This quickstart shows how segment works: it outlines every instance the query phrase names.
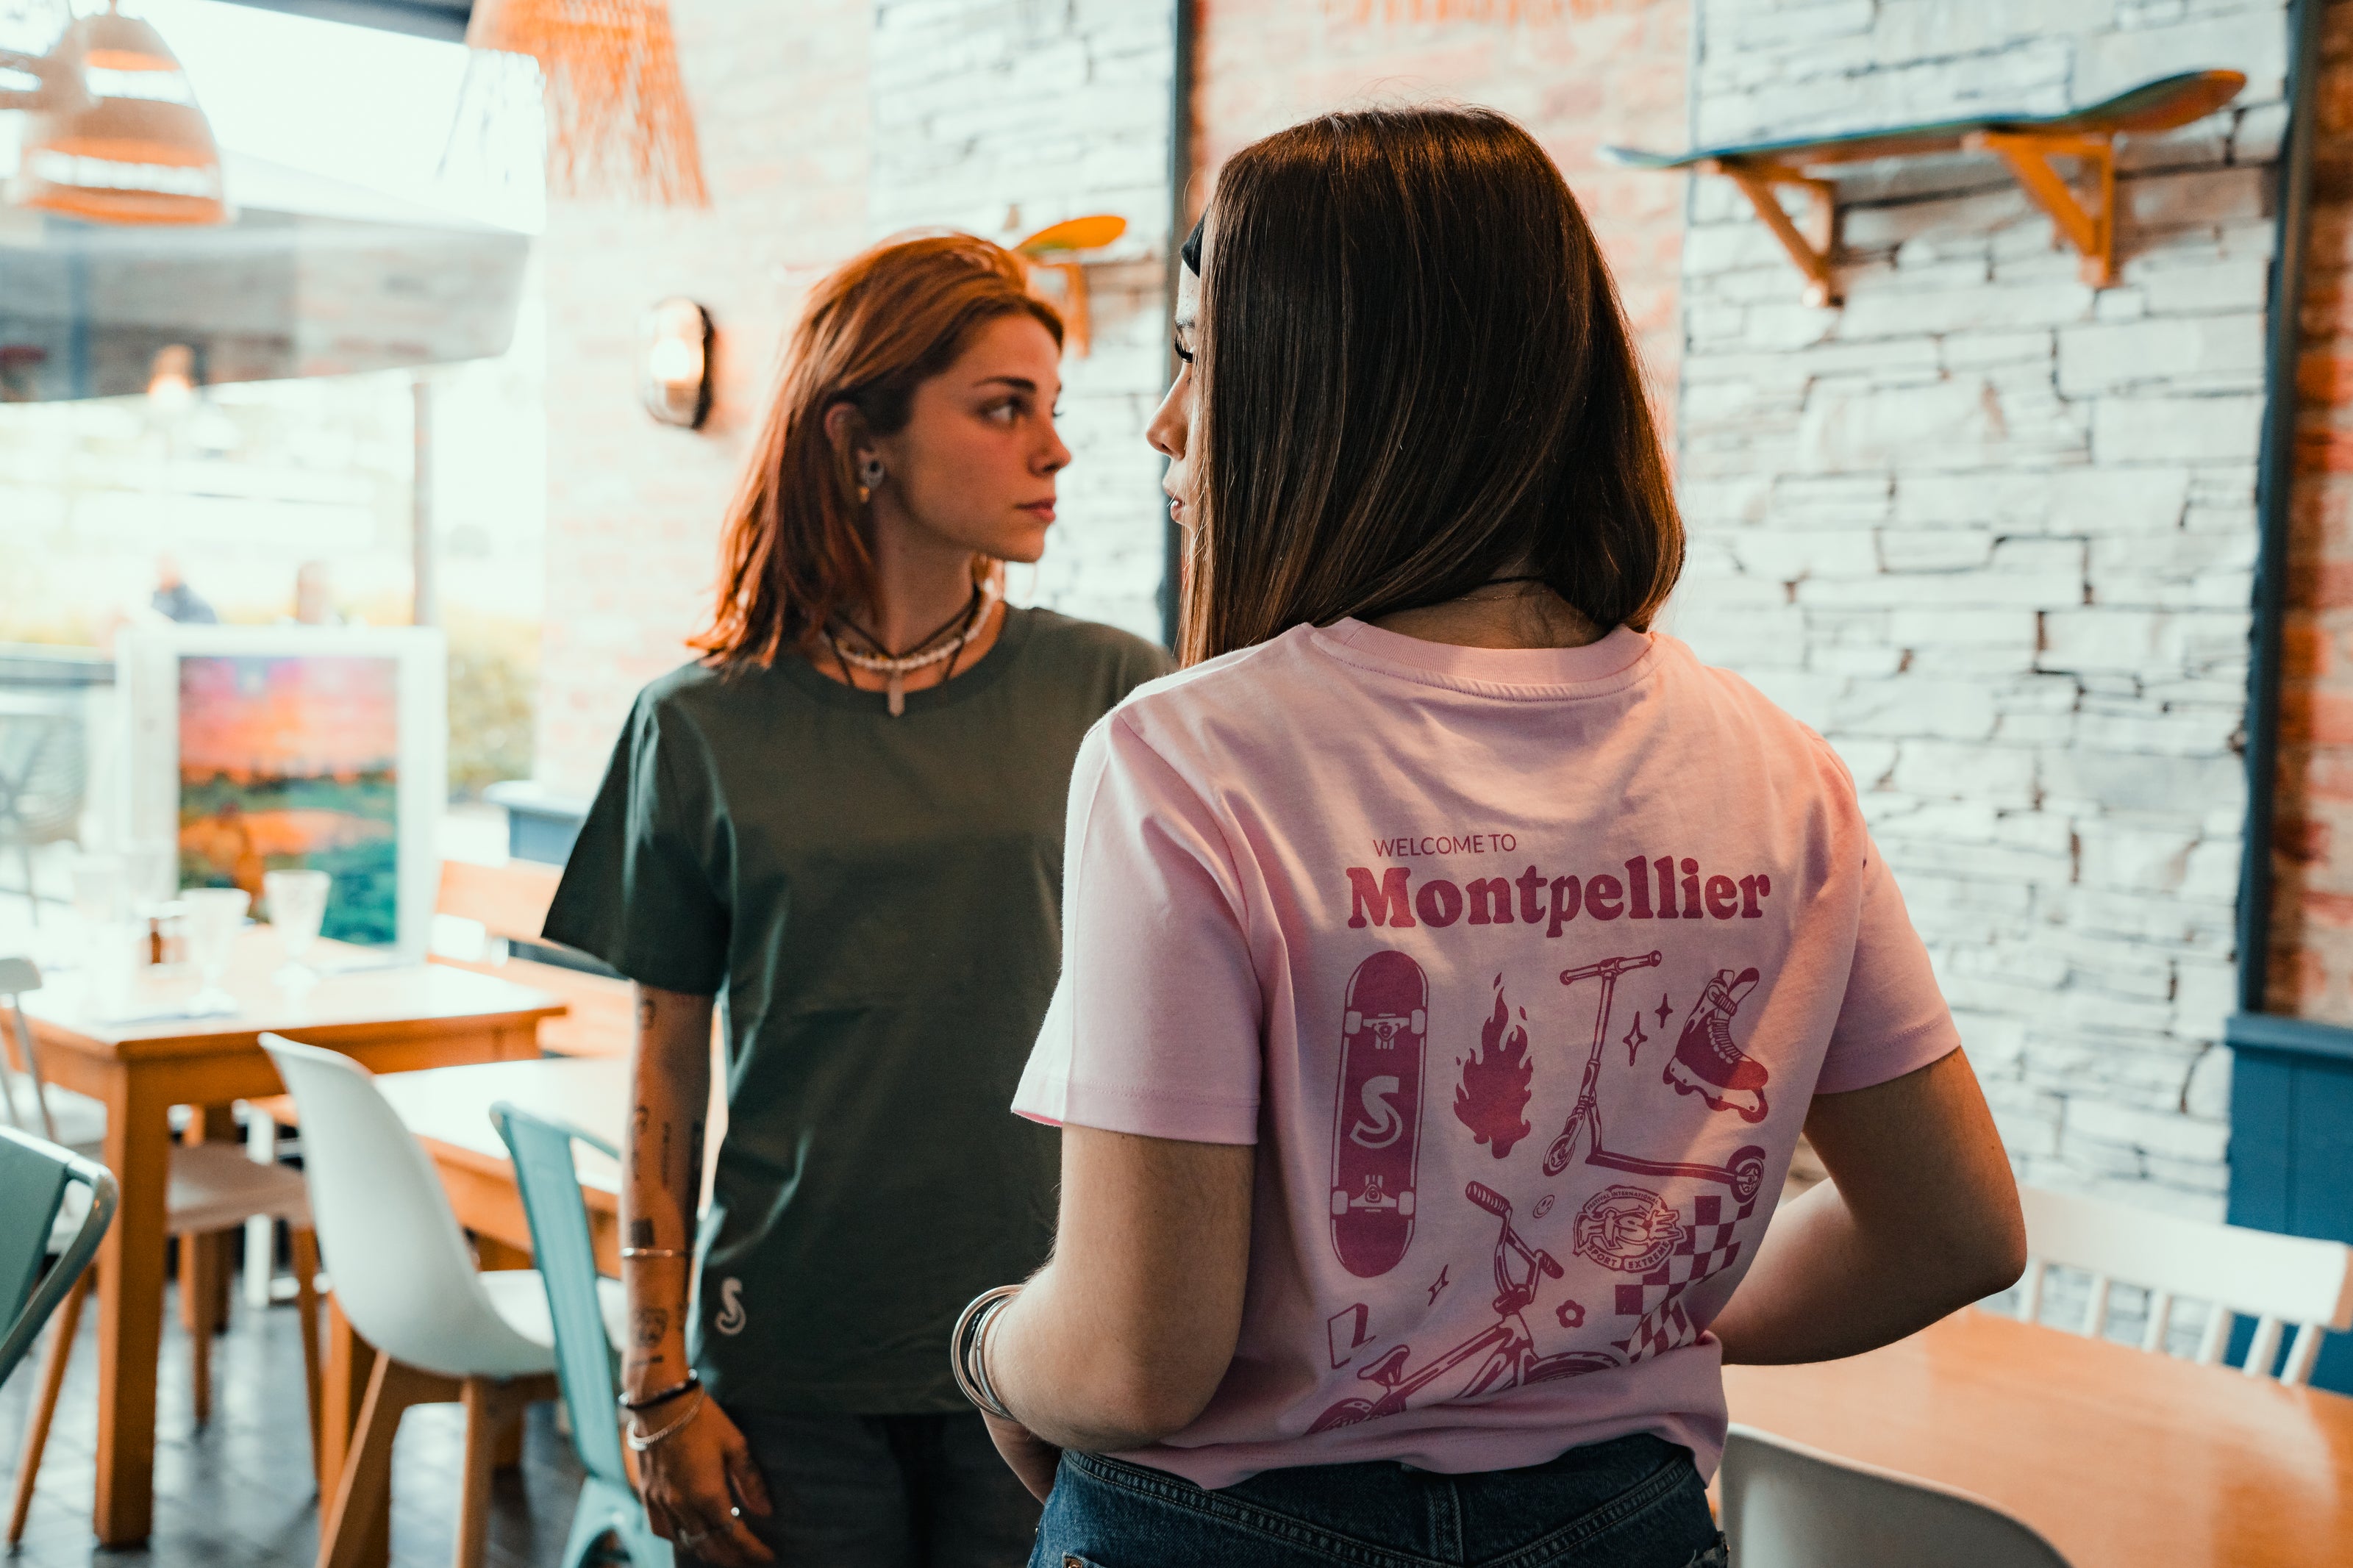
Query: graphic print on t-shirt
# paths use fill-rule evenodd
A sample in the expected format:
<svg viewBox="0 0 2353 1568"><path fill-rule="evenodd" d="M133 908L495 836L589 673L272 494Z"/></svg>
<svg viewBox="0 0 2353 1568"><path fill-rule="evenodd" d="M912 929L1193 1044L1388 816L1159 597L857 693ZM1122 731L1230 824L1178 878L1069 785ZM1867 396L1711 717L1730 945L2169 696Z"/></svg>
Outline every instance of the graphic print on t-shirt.
<svg viewBox="0 0 2353 1568"><path fill-rule="evenodd" d="M1734 1266L1743 1250L1736 1231L1754 1213L1755 1200L1741 1202L1729 1219L1725 1218L1723 1196L1708 1193L1692 1199L1689 1226L1680 1227L1673 1244L1653 1266L1644 1269L1639 1281L1619 1283L1615 1291L1617 1315L1638 1320L1627 1339L1613 1341L1630 1363L1695 1341L1701 1332L1686 1314L1681 1299L1691 1287Z"/></svg>
<svg viewBox="0 0 2353 1568"><path fill-rule="evenodd" d="M1309 1427L1310 1434L1379 1418L1410 1407L1417 1394L1437 1388L1423 1404L1470 1398L1525 1384L1575 1376L1620 1365L1619 1358L1606 1352L1577 1350L1539 1357L1525 1312L1536 1297L1542 1279L1561 1279L1563 1268L1547 1251L1531 1247L1515 1232L1510 1201L1475 1180L1465 1186L1466 1199L1496 1217L1501 1226L1493 1255L1497 1292L1491 1304L1497 1321L1414 1368L1411 1344L1400 1342L1356 1374L1380 1390L1375 1397L1345 1396L1329 1406Z"/></svg>
<svg viewBox="0 0 2353 1568"><path fill-rule="evenodd" d="M1369 1278L1386 1274L1404 1258L1412 1236L1416 1199L1415 1174L1421 1133L1422 1080L1428 1024L1429 984L1421 966L1401 952L1380 951L1361 962L1345 985L1339 1089L1334 1121L1331 1187L1332 1238L1337 1258L1352 1275Z"/></svg>
<svg viewBox="0 0 2353 1568"><path fill-rule="evenodd" d="M1747 966L1736 975L1730 970L1718 971L1687 1019L1672 1058L1667 1063L1662 1078L1680 1094L1699 1093L1712 1110L1734 1110L1751 1124L1764 1121L1768 1110L1764 1089L1770 1075L1763 1065L1743 1052L1730 1036L1729 1024L1743 1000L1759 981L1758 970Z"/></svg>
<svg viewBox="0 0 2353 1568"><path fill-rule="evenodd" d="M1459 1058L1462 1075L1454 1097L1454 1115L1498 1161L1506 1158L1514 1145L1533 1130L1523 1113L1532 1095L1530 1084L1535 1068L1527 1056L1529 1040L1523 1010L1521 1026L1512 1026L1500 973L1496 978L1493 1014L1482 1027L1480 1050L1467 1059Z"/></svg>
<svg viewBox="0 0 2353 1568"><path fill-rule="evenodd" d="M1547 1151L1543 1166L1546 1175L1558 1175L1574 1157L1580 1141L1586 1145L1585 1163L1637 1174L1694 1177L1728 1186L1742 1204L1752 1200L1762 1184L1767 1152L1758 1145L1744 1145L1722 1165L1693 1162L1651 1160L1608 1149L1598 1093L1602 1056L1608 1037L1616 982L1622 973L1660 964L1663 954L1654 951L1641 955L1611 957L1560 972L1560 984L1572 987L1586 980L1600 980L1594 1029L1577 1100L1560 1133Z"/></svg>

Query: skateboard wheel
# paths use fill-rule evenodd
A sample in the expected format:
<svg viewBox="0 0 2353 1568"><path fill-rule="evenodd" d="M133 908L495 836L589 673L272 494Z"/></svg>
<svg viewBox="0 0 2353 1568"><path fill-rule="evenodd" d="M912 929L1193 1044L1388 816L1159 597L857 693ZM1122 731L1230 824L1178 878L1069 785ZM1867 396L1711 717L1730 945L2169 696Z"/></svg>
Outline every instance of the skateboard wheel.
<svg viewBox="0 0 2353 1568"><path fill-rule="evenodd" d="M1354 1036L1360 1032L1365 1025L1361 1012L1352 1009L1345 1013L1344 1022L1344 1034Z"/></svg>
<svg viewBox="0 0 2353 1568"><path fill-rule="evenodd" d="M1345 1215L1349 1208L1349 1198L1345 1189L1333 1188L1331 1195L1331 1207L1334 1216L1341 1216Z"/></svg>
<svg viewBox="0 0 2353 1568"><path fill-rule="evenodd" d="M1410 1017L1410 1031L1417 1036L1426 1035L1427 1031L1426 1011L1418 1008L1413 1011Z"/></svg>
<svg viewBox="0 0 2353 1568"><path fill-rule="evenodd" d="M1415 1194L1413 1189L1408 1188L1399 1192L1397 1196L1397 1212L1402 1217L1410 1217L1415 1212Z"/></svg>

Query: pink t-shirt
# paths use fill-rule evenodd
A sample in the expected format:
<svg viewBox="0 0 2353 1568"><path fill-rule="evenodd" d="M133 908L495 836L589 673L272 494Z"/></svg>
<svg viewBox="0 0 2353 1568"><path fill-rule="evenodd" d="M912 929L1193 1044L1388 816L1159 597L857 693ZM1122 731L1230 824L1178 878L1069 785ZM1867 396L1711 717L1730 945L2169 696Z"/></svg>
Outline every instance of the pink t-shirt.
<svg viewBox="0 0 2353 1568"><path fill-rule="evenodd" d="M1926 959L1832 750L1736 676L1701 665L1680 641L1623 629L1576 650L1493 650L1432 644L1348 621L1286 635L1143 687L1093 729L1078 757L1068 811L1063 975L1014 1104L1023 1116L1167 1139L1260 1145L1244 1318L1234 1362L1204 1415L1162 1445L1122 1457L1219 1488L1271 1468L1387 1458L1444 1473L1515 1468L1637 1430L1685 1445L1712 1474L1726 1425L1717 1342L1704 1331L1754 1258L1813 1094L1875 1085L1939 1059L1960 1043Z"/></svg>

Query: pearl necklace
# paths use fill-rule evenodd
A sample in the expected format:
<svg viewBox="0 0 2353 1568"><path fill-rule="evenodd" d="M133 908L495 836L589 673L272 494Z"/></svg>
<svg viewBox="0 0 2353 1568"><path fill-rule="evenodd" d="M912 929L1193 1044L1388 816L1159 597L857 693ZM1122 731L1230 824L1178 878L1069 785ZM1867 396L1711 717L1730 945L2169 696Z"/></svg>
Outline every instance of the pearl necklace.
<svg viewBox="0 0 2353 1568"><path fill-rule="evenodd" d="M902 656L869 654L845 647L830 627L824 633L838 659L847 665L884 676L889 714L894 718L903 716L905 702L905 676L945 660L954 660L979 634L997 598L997 589L993 581L976 589L976 605L960 631L935 633L936 644ZM850 631L863 637L853 626Z"/></svg>

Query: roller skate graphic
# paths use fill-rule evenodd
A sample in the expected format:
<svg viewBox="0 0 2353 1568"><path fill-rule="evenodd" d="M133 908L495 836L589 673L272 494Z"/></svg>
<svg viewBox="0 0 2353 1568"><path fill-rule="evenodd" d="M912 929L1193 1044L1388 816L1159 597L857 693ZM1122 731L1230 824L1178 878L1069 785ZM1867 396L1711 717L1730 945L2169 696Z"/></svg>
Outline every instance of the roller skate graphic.
<svg viewBox="0 0 2353 1568"><path fill-rule="evenodd" d="M1513 1227L1513 1205L1499 1194L1475 1180L1466 1185L1465 1197L1501 1222L1492 1260L1497 1292L1491 1304L1497 1321L1409 1373L1412 1346L1399 1343L1356 1374L1379 1389L1376 1397L1345 1397L1329 1407L1308 1427L1311 1434L1376 1419L1408 1409L1415 1394L1444 1380L1447 1387L1434 1398L1464 1398L1616 1368L1620 1359L1607 1351L1571 1350L1539 1356L1525 1314L1536 1297L1543 1278L1562 1279L1562 1266L1545 1250L1530 1247ZM1570 1322L1566 1302L1559 1321Z"/></svg>
<svg viewBox="0 0 2353 1568"><path fill-rule="evenodd" d="M1759 981L1758 970L1749 966L1736 975L1729 969L1717 972L1689 1016L1673 1055L1663 1068L1662 1080L1682 1094L1698 1093L1712 1110L1735 1110L1749 1124L1762 1121L1768 1112L1765 1089L1770 1076L1763 1065L1744 1053L1731 1037L1728 1025L1743 1000Z"/></svg>
<svg viewBox="0 0 2353 1568"><path fill-rule="evenodd" d="M1345 994L1344 1040L1335 1116L1330 1196L1333 1247L1343 1266L1353 1275L1366 1279L1385 1274L1402 1259L1413 1237L1429 987L1425 973L1413 958L1386 950L1370 955L1353 973Z"/></svg>

